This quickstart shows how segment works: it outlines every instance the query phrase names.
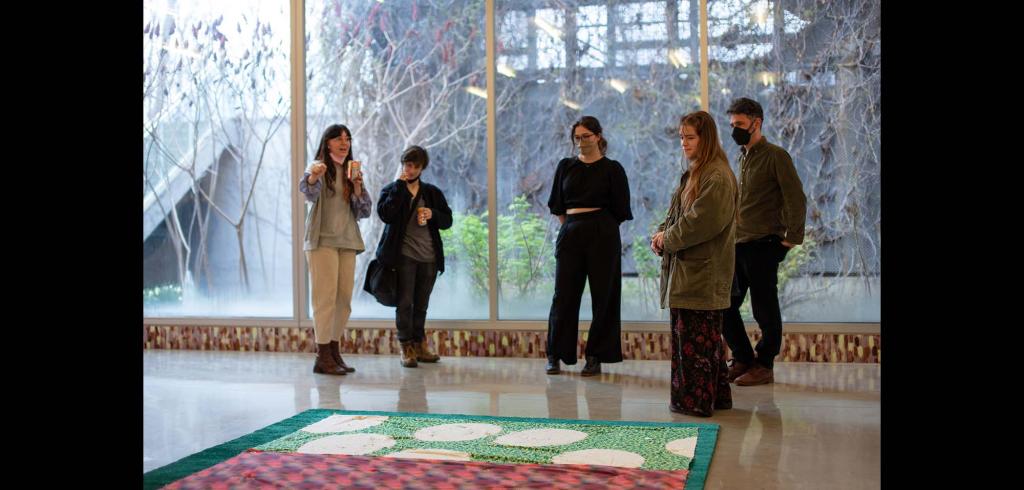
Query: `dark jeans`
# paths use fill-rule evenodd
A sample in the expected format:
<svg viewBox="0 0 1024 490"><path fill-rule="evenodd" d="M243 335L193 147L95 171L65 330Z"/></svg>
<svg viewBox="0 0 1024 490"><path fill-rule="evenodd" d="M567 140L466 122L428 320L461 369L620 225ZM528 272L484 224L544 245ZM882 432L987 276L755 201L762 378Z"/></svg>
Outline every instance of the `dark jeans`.
<svg viewBox="0 0 1024 490"><path fill-rule="evenodd" d="M775 358L781 350L782 338L782 322L778 298L777 277L779 263L784 259L789 249L781 244L782 239L774 234L754 241L736 244L735 261L735 272L730 307L726 313L723 334L735 360L747 364L757 363L769 369L773 368ZM751 296L751 304L753 315L763 336L753 349L747 336L739 310L749 288Z"/></svg>
<svg viewBox="0 0 1024 490"><path fill-rule="evenodd" d="M416 261L403 255L399 262L397 270L398 276L398 305L396 309L396 325L400 342L415 341L421 341L425 339L425 321L430 297L437 275L436 264Z"/></svg>
<svg viewBox="0 0 1024 490"><path fill-rule="evenodd" d="M618 223L612 215L605 210L593 212L569 215L559 231L555 249L556 265L554 293L549 318L546 353L571 366L577 362L579 311L585 284L589 280L592 303L592 320L584 352L585 356L593 356L603 363L622 362L620 309L621 289L621 242Z"/></svg>

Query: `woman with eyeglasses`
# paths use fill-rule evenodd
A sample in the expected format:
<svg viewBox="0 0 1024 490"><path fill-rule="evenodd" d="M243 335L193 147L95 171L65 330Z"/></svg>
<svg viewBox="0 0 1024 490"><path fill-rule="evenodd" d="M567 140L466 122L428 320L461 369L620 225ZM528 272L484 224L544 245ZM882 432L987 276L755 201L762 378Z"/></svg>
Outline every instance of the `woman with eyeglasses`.
<svg viewBox="0 0 1024 490"><path fill-rule="evenodd" d="M593 376L601 373L601 364L622 362L620 310L621 286L621 240L618 225L632 218L628 180L620 163L605 156L607 145L598 119L585 115L572 125L570 137L579 152L576 156L562 159L557 166L547 207L562 222L555 245L556 268L554 292L549 317L546 354L548 374L559 374L561 361L569 365L576 365L579 312L584 287L589 279L592 304L592 319L584 353L586 363L580 375Z"/></svg>

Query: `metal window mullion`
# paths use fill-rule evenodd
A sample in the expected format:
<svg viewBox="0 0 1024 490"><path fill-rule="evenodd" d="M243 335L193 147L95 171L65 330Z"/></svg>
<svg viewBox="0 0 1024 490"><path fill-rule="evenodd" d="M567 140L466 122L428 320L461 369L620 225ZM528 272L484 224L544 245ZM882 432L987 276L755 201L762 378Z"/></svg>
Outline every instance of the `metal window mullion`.
<svg viewBox="0 0 1024 490"><path fill-rule="evenodd" d="M304 201L296 184L303 174L305 155L305 110L306 106L305 65L305 45L304 0L290 0L291 33L290 40L291 56L290 60L291 74L291 178L290 185L291 191L292 241L293 313L292 317L297 327L306 319L308 313L306 307L307 288L304 271L303 243L304 231Z"/></svg>
<svg viewBox="0 0 1024 490"><path fill-rule="evenodd" d="M709 111L709 71L708 48L708 29L707 6L707 0L700 0L700 67L701 89L701 108L705 111Z"/></svg>
<svg viewBox="0 0 1024 490"><path fill-rule="evenodd" d="M486 73L487 93L486 105L487 109L487 160L488 182L488 250L489 254L488 273L489 323L496 328L498 317L498 287L497 264L497 207L496 130L496 66L495 47L496 39L495 4L496 0L485 0L486 65L485 69Z"/></svg>

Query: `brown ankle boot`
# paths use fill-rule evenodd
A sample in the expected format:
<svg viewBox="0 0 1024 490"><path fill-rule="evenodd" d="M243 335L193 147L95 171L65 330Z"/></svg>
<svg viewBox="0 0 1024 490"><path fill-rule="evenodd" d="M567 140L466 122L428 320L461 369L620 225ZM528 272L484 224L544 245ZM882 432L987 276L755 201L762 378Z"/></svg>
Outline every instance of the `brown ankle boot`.
<svg viewBox="0 0 1024 490"><path fill-rule="evenodd" d="M414 344L416 355L416 360L420 362L432 363L437 362L440 358L438 355L430 351L426 340L425 339L415 343Z"/></svg>
<svg viewBox="0 0 1024 490"><path fill-rule="evenodd" d="M417 367L417 360L415 344L412 340L407 342L402 342L401 365L404 367Z"/></svg>
<svg viewBox="0 0 1024 490"><path fill-rule="evenodd" d="M354 372L356 368L353 368L347 365L346 364L340 354L340 350L339 341L330 341L329 346L331 354L336 364L338 365L347 372Z"/></svg>
<svg viewBox="0 0 1024 490"><path fill-rule="evenodd" d="M317 344L317 357L314 365L313 372L320 374L343 375L347 374L345 370L338 366L331 354L330 348L329 344Z"/></svg>

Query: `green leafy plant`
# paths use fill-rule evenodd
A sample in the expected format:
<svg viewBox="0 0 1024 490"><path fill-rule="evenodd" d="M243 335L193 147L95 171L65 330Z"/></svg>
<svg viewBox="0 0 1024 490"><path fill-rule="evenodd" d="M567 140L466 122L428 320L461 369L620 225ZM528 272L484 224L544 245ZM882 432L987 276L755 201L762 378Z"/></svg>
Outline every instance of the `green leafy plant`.
<svg viewBox="0 0 1024 490"><path fill-rule="evenodd" d="M640 304L644 311L652 310L657 311L660 307L660 279L662 258L653 253L650 249L650 238L655 232L667 213L665 209L660 212L652 213L652 220L649 227L650 231L649 235L636 235L633 240L631 248L638 278L638 293L640 297Z"/></svg>
<svg viewBox="0 0 1024 490"><path fill-rule="evenodd" d="M498 253L499 257L498 268L499 277L503 288L510 288L518 295L528 294L539 280L553 274L555 263L553 242L550 237L549 225L536 214L530 212L530 206L525 196L517 196L508 207L509 213L498 217Z"/></svg>
<svg viewBox="0 0 1024 490"><path fill-rule="evenodd" d="M539 282L550 277L554 269L554 253L549 224L537 214L530 211L530 205L525 196L516 196L508 206L506 214L498 216L498 276L503 288L507 288L518 295L526 295L536 290ZM440 231L446 246L446 260L452 262L455 267L468 266L472 284L476 293L482 296L486 295L488 284L488 258L487 211L479 215L454 213L452 229Z"/></svg>
<svg viewBox="0 0 1024 490"><path fill-rule="evenodd" d="M172 284L166 284L164 285L143 289L143 305L149 305L172 302L182 302L182 289L180 285Z"/></svg>
<svg viewBox="0 0 1024 490"><path fill-rule="evenodd" d="M468 267L474 292L481 296L485 296L488 289L488 252L487 211L480 215L456 213L453 216L453 224L451 228L440 231L445 247L446 264L451 264L452 268Z"/></svg>

